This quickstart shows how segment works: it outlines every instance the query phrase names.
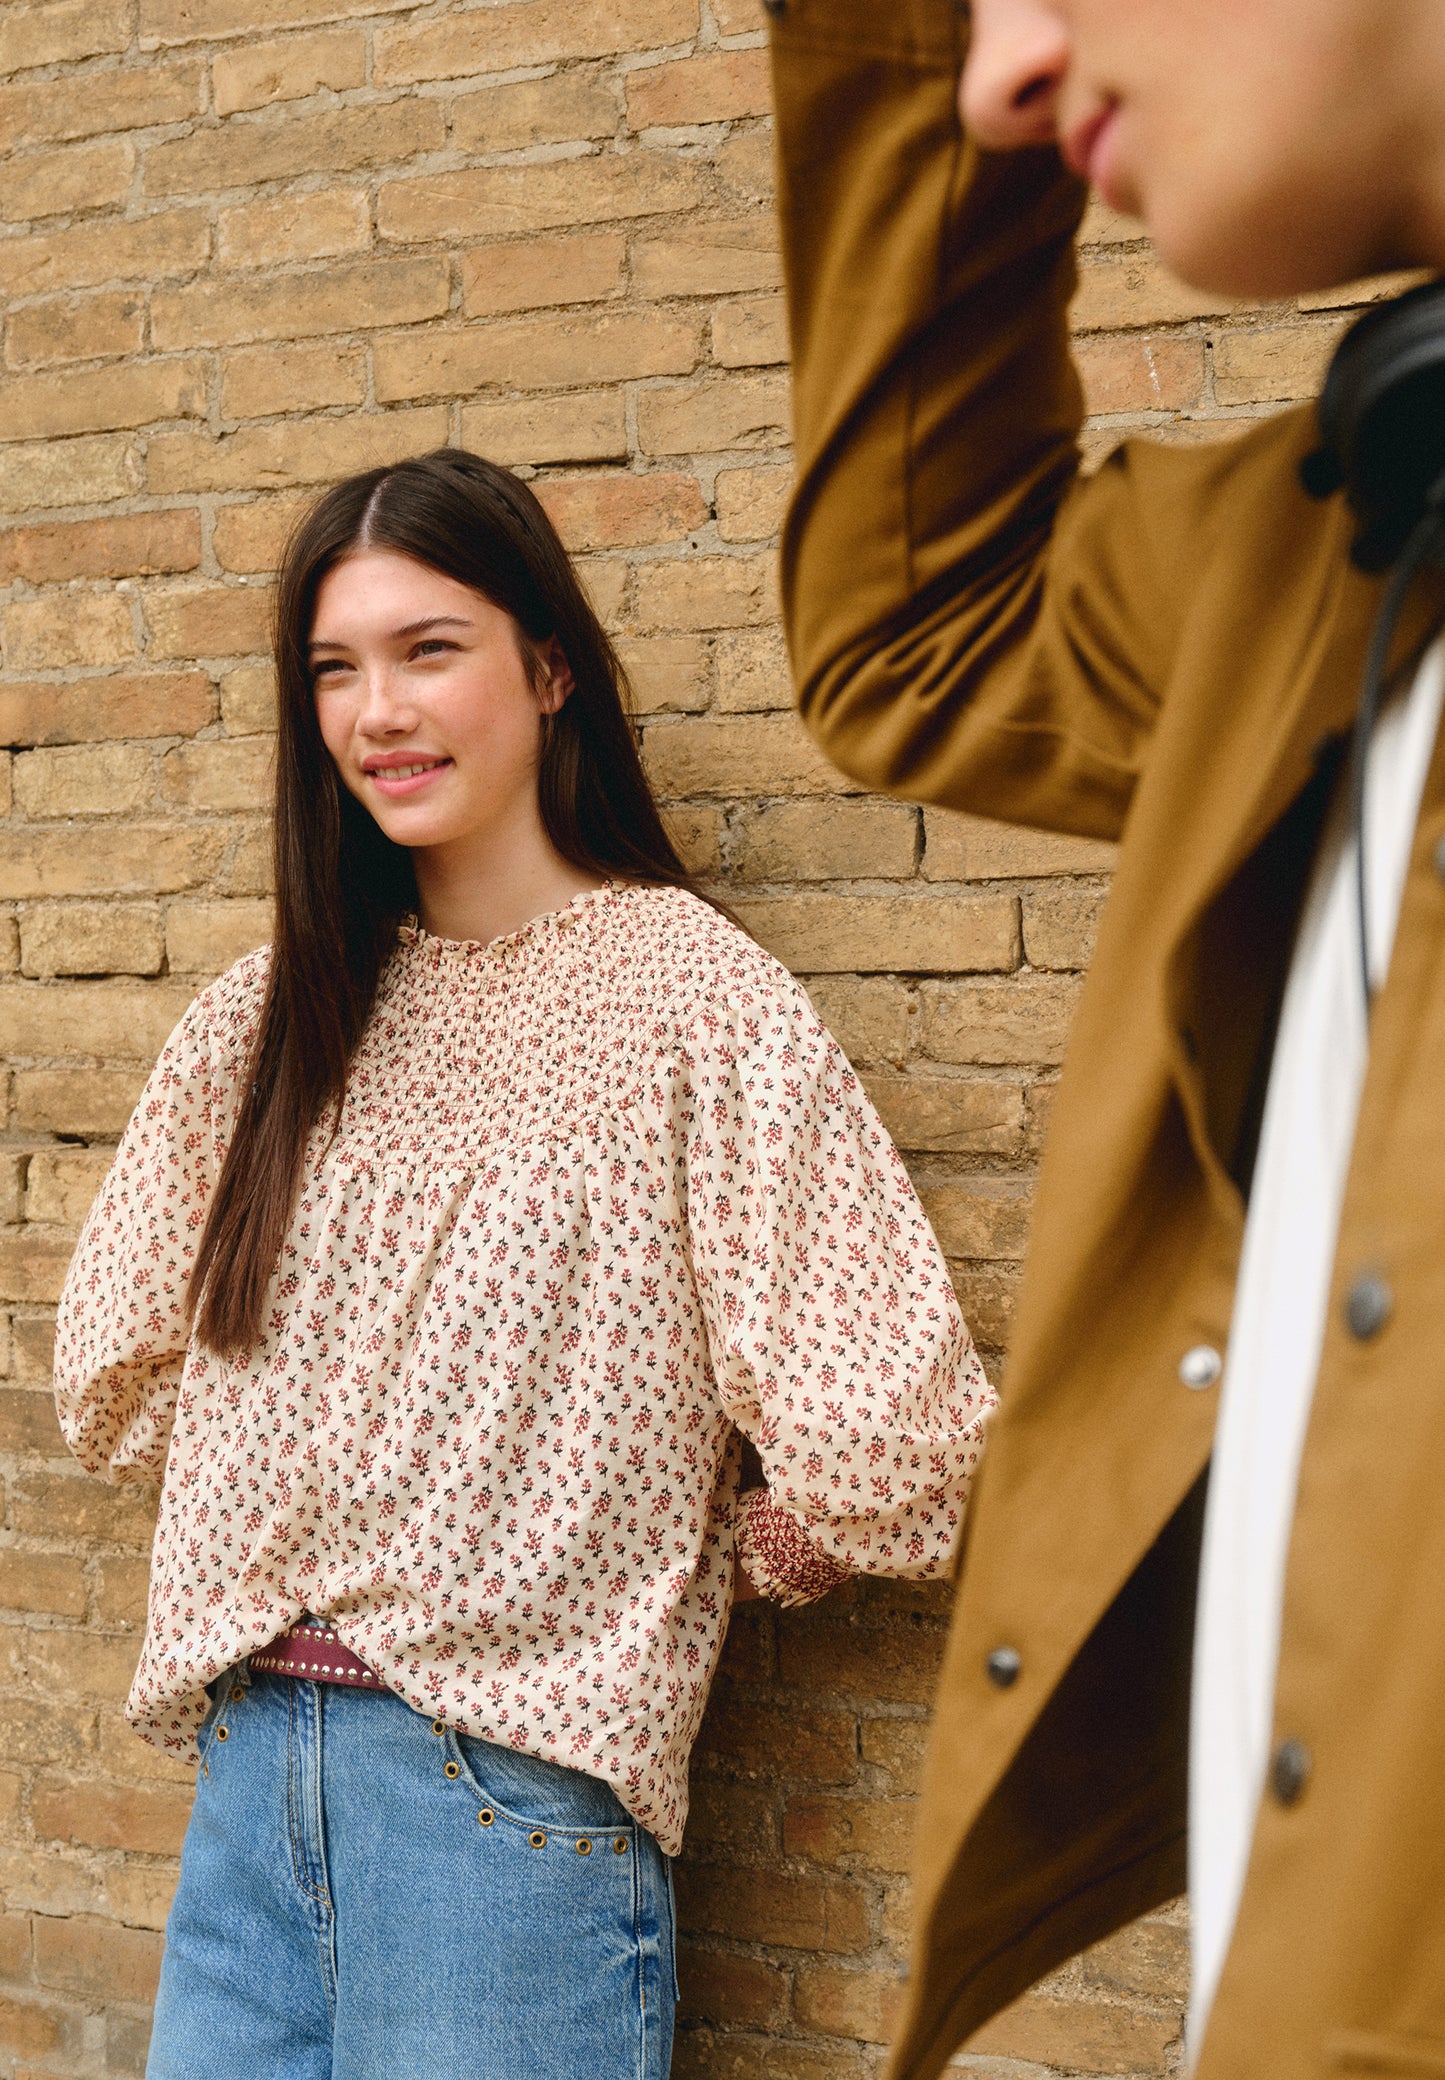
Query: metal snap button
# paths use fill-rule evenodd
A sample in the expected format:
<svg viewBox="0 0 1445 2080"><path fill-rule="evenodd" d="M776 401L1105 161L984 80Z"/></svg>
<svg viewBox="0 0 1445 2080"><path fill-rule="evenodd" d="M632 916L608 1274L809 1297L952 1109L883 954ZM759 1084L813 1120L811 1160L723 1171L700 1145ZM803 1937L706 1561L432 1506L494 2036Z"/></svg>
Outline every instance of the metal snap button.
<svg viewBox="0 0 1445 2080"><path fill-rule="evenodd" d="M460 1775L460 1767L458 1763L449 1760L444 1766L444 1775L450 1780L454 1780Z"/></svg>
<svg viewBox="0 0 1445 2080"><path fill-rule="evenodd" d="M986 1672L990 1681L998 1688L1008 1688L1016 1681L1021 1671L1022 1664L1021 1655L1017 1649L1009 1646L995 1648L988 1656L986 1662Z"/></svg>
<svg viewBox="0 0 1445 2080"><path fill-rule="evenodd" d="M224 1725L217 1726L215 1738L219 1742L223 1742L229 1738L229 1729Z"/></svg>
<svg viewBox="0 0 1445 2080"><path fill-rule="evenodd" d="M1312 1758L1309 1748L1302 1740L1287 1738L1276 1747L1270 1766L1270 1787L1276 1802L1287 1807L1295 1805L1305 1790L1312 1768Z"/></svg>
<svg viewBox="0 0 1445 2080"><path fill-rule="evenodd" d="M1358 1341L1372 1340L1387 1323L1393 1310L1393 1297L1389 1285L1378 1274L1366 1273L1357 1277L1350 1287L1345 1299L1345 1317L1350 1332Z"/></svg>
<svg viewBox="0 0 1445 2080"><path fill-rule="evenodd" d="M1223 1361L1220 1352L1209 1344L1199 1344L1187 1350L1179 1361L1178 1376L1181 1383L1190 1391L1200 1391L1213 1386L1221 1377Z"/></svg>
<svg viewBox="0 0 1445 2080"><path fill-rule="evenodd" d="M431 1725L431 1730L434 1735L439 1737L444 1735L446 1730L445 1724L438 1719L433 1721Z"/></svg>
<svg viewBox="0 0 1445 2080"><path fill-rule="evenodd" d="M489 1827L494 1823L495 1815L492 1810L484 1808L477 1813L478 1823L484 1827Z"/></svg>
<svg viewBox="0 0 1445 2080"><path fill-rule="evenodd" d="M529 1836L529 1845L535 1849L541 1849L546 1845L547 1839L546 1833L540 1830L535 1830Z"/></svg>
<svg viewBox="0 0 1445 2080"><path fill-rule="evenodd" d="M619 1836L614 1839L613 1846L614 1853L618 1855L624 1855L628 1853L629 1844L626 1837Z"/></svg>
<svg viewBox="0 0 1445 2080"><path fill-rule="evenodd" d="M244 1690L238 1686L231 1691L231 1701L235 1702L242 1701L244 1694Z"/></svg>
<svg viewBox="0 0 1445 2080"><path fill-rule="evenodd" d="M576 1844L577 1854L584 1856L589 1855L592 1851L592 1842L586 1838L580 1838Z"/></svg>

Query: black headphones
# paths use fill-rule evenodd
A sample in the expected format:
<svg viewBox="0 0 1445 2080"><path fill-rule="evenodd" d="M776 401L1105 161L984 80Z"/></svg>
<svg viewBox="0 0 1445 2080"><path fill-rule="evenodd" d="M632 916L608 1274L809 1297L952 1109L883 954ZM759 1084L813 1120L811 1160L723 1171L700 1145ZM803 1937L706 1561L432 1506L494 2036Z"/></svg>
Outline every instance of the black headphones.
<svg viewBox="0 0 1445 2080"><path fill-rule="evenodd" d="M1359 952L1367 1016L1372 1001L1365 880L1365 780L1369 748L1382 700L1391 645L1409 587L1425 564L1445 558L1445 282L1433 280L1367 313L1349 331L1334 354L1318 405L1321 445L1301 465L1302 482L1310 496L1322 499L1342 489L1358 524L1350 558L1364 572L1391 573L1372 633L1352 747L1351 786L1356 855Z"/></svg>

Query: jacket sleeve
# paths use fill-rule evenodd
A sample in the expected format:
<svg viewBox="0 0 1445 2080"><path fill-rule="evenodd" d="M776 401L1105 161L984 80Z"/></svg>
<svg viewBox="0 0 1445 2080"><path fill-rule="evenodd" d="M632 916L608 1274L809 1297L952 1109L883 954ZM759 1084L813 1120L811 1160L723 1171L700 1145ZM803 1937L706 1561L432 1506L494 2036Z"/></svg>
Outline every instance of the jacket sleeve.
<svg viewBox="0 0 1445 2080"><path fill-rule="evenodd" d="M153 1071L85 1224L63 1288L57 1324L54 1382L60 1425L68 1445L87 1470L117 1482L159 1481L163 1476L189 1337L186 1309L191 1271L228 1131L233 1077L218 1068L206 994L194 1003L172 1035Z"/></svg>
<svg viewBox="0 0 1445 2080"><path fill-rule="evenodd" d="M842 1054L797 986L779 969L777 992L733 1000L727 1017L708 1015L690 1035L686 1175L690 1246L715 1380L725 1410L758 1450L767 1487L745 1498L737 1529L739 1558L758 1589L784 1603L806 1602L852 1572L919 1577L940 1573L950 1557L993 1397L961 1315L937 1242L892 1142Z"/></svg>
<svg viewBox="0 0 1445 2080"><path fill-rule="evenodd" d="M1068 352L1067 309L1075 283L1073 240L1085 196L1052 150L985 155L962 135L955 104L967 19L957 0L791 0L772 30L779 197L793 359L797 486L783 535L783 608L803 718L831 759L868 785L1017 822L1111 839L1119 835L1148 744L1184 608L1215 466L1209 451L1127 443L1087 482L1077 475L1082 392Z"/></svg>

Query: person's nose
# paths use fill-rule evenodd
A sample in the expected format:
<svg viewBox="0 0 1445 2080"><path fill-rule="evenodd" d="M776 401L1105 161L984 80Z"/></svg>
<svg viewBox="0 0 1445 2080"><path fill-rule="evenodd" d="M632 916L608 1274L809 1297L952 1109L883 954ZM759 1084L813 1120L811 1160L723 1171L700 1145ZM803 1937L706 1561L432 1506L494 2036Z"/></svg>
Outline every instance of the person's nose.
<svg viewBox="0 0 1445 2080"><path fill-rule="evenodd" d="M364 669L362 681L362 697L357 718L357 729L363 737L375 741L406 734L416 726L416 705L409 699L404 676L387 661L378 660Z"/></svg>
<svg viewBox="0 0 1445 2080"><path fill-rule="evenodd" d="M959 88L959 112L967 135L989 150L1008 150L1055 141L1058 97L1072 54L1068 26L1048 0L974 0L970 44Z"/></svg>

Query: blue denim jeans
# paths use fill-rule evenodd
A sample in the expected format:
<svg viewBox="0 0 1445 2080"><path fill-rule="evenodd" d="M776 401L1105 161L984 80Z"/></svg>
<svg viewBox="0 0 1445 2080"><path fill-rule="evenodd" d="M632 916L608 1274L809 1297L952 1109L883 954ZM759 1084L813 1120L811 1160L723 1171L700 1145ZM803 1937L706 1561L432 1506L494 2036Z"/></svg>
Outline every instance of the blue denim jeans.
<svg viewBox="0 0 1445 2080"><path fill-rule="evenodd" d="M218 1681L201 1739L203 1761L169 1921L147 2080L527 2080L667 2080L676 1994L669 1860L602 1781L462 1735L411 1710L400 1698L242 1671Z"/></svg>

